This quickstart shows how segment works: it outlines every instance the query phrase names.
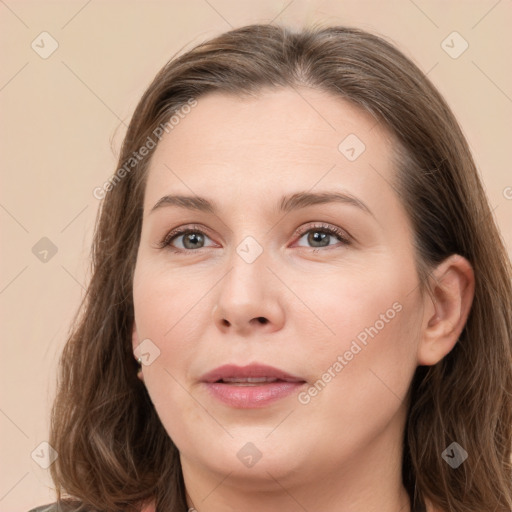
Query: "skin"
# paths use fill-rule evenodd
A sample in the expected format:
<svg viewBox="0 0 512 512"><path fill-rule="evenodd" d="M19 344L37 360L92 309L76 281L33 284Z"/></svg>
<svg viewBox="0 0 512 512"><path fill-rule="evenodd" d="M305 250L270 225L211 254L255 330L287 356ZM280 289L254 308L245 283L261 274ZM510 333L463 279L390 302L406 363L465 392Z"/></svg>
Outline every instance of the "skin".
<svg viewBox="0 0 512 512"><path fill-rule="evenodd" d="M393 137L368 114L337 97L310 88L264 90L256 97L237 97L213 92L198 99L198 105L159 143L151 158L144 202L143 225L134 278L135 325L133 331L133 349L148 337L161 353L151 364L143 367L142 377L164 426L179 449L189 504L200 512L321 510L325 512L410 511L410 504L401 480L402 439L406 417L406 394L417 366L437 364L454 346L466 320L474 293L474 276L468 261L454 254L432 272L433 296L419 292L410 221L391 182L395 172L392 160ZM402 309L305 405L295 393L262 409L236 409L213 399L198 379L205 373L227 362L242 366L255 362L274 366L307 380L307 390L350 348L357 335L376 322L395 303ZM350 204L320 204L282 214L276 210L282 195L303 191L335 191L347 192L365 202L372 215ZM201 195L220 205L216 215L169 206L149 211L165 194ZM179 236L171 243L180 253L156 246L173 228L195 224L206 234L199 244L184 246L186 236ZM326 247L312 239L317 222L338 227L351 236L349 245L330 234ZM349 161L337 148L348 134L356 134L367 148L355 161ZM246 262L235 250L246 236L252 236L264 251L253 263ZM248 469L236 454L249 441L263 454L260 460ZM298 234L298 227L313 230Z"/></svg>

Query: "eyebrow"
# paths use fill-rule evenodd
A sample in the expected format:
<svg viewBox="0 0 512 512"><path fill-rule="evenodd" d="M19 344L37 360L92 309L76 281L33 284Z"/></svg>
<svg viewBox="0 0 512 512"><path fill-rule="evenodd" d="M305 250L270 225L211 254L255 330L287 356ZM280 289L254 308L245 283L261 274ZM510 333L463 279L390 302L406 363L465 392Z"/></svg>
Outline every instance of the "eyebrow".
<svg viewBox="0 0 512 512"><path fill-rule="evenodd" d="M358 208L364 212L374 217L375 216L365 203L356 197L348 193L342 192L299 192L282 197L279 206L279 212L284 213L320 204L337 203L347 204ZM165 195L157 201L150 211L150 214L156 210L166 206L173 206L194 211L214 214L219 210L215 202L206 198L197 196L177 195Z"/></svg>

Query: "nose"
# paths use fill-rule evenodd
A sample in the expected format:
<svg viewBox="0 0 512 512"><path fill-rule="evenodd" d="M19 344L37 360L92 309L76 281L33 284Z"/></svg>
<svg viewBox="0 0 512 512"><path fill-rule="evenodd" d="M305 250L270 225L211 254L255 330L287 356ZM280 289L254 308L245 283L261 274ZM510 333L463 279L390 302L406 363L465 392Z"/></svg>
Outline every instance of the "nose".
<svg viewBox="0 0 512 512"><path fill-rule="evenodd" d="M247 336L253 333L268 334L274 331L281 329L284 322L283 291L279 281L267 267L268 260L262 255L253 262L249 263L235 253L230 261L231 265L229 270L219 283L218 292L212 314L215 323L221 331L235 333L243 336Z"/></svg>

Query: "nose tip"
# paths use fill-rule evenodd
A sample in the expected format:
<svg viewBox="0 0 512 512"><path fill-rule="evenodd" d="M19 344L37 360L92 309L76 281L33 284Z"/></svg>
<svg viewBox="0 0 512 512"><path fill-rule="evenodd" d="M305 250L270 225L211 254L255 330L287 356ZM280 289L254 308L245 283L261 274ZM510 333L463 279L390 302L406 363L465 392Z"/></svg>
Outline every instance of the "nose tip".
<svg viewBox="0 0 512 512"><path fill-rule="evenodd" d="M262 259L258 258L258 261L250 264L242 260L235 260L235 264L223 277L218 289L218 295L212 295L213 304L210 317L213 323L225 333L231 331L246 335L253 331L260 333L267 332L279 329L284 321L284 313L278 289L274 285L272 271L267 275L262 265ZM239 257L235 253L234 257Z"/></svg>

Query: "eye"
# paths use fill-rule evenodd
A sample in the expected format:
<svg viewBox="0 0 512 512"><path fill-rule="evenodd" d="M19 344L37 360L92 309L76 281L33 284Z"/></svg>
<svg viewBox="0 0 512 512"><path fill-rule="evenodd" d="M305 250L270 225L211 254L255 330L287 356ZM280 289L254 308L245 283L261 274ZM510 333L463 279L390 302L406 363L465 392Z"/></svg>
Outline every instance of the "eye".
<svg viewBox="0 0 512 512"><path fill-rule="evenodd" d="M205 239L210 239L203 229L198 226L185 226L173 230L166 235L156 246L161 249L167 248L176 253L194 253L199 250L210 246L205 246ZM339 228L328 224L321 224L312 225L306 226L299 229L297 235L300 236L299 241L305 238L308 243L313 245L308 248L317 249L331 246L330 241L335 238L344 245L350 245L350 236ZM211 243L210 247L215 245ZM174 245L179 242L178 246Z"/></svg>
<svg viewBox="0 0 512 512"><path fill-rule="evenodd" d="M174 252L191 252L191 251L204 248L205 238L209 238L203 230L195 226L189 226L175 229L168 233L161 242L157 243L159 248L163 248L167 247ZM180 242L181 247L177 247L173 244L175 240Z"/></svg>
<svg viewBox="0 0 512 512"><path fill-rule="evenodd" d="M307 243L312 244L309 248L317 249L334 245L329 243L334 238L336 238L345 245L349 245L350 243L349 236L342 229L326 224L317 224L319 225L307 226L299 229L300 240L305 239Z"/></svg>

